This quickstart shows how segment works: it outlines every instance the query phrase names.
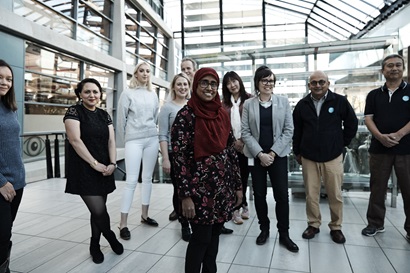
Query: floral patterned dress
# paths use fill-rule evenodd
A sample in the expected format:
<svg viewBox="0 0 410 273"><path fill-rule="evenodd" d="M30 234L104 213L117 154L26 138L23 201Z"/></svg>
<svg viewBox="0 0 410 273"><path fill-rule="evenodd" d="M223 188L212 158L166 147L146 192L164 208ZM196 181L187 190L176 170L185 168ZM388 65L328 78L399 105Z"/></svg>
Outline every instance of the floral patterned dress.
<svg viewBox="0 0 410 273"><path fill-rule="evenodd" d="M175 178L178 184L178 193L180 198L191 197L195 205L196 216L191 221L196 224L211 225L215 223L221 223L229 221L232 215L232 211L236 201L236 191L242 190L238 160L233 144L235 140L231 131L226 148L218 154L201 158L199 162L194 160L194 143L195 137L202 137L199 135L195 136L195 116L192 109L186 105L179 112L174 122L171 132L171 141L174 157L172 162L174 170Z"/></svg>

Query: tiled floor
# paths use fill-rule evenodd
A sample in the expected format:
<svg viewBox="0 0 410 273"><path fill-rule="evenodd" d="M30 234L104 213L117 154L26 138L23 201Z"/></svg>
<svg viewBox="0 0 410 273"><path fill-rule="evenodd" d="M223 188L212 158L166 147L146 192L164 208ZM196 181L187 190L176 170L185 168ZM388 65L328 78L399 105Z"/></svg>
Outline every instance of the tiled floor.
<svg viewBox="0 0 410 273"><path fill-rule="evenodd" d="M132 236L130 241L122 241L126 250L121 256L114 255L104 238L102 242L105 261L99 265L93 264L88 249L90 233L88 212L80 197L64 193L65 179L51 179L33 183L27 185L13 231L13 243L11 268L12 272L22 272L61 273L65 272L98 273L104 272L117 273L123 272L150 273L183 273L184 259L187 243L181 240L179 223L168 221L168 216L172 209L171 202L172 185L168 184L154 184L149 215L160 223L158 228L148 227L140 224L140 183L137 189L129 223ZM252 200L250 203L251 218L242 225L238 226L230 222L225 225L235 230L232 235L221 235L220 246L218 257L218 273L277 273L281 272L346 273L386 273L395 272L406 273L410 272L410 245L404 238L405 233L403 229L404 217L402 199L398 198L397 208L388 207L386 223L386 232L373 237L362 236L360 232L365 225L365 216L369 194L365 192L344 192L344 221L343 230L347 238L346 245L337 245L331 241L327 224L329 220L329 212L326 200L322 199L321 205L323 217L321 232L312 240L302 240L301 235L306 226L304 199L296 194L290 194L291 237L299 245L300 253L291 253L278 244L277 234L275 226L274 203L271 191L269 191L269 198L271 225L271 236L264 246L256 246L255 241L259 231ZM117 190L109 196L108 205L113 229L118 233L119 209L121 194L125 182L117 182ZM390 205L388 197L386 204Z"/></svg>

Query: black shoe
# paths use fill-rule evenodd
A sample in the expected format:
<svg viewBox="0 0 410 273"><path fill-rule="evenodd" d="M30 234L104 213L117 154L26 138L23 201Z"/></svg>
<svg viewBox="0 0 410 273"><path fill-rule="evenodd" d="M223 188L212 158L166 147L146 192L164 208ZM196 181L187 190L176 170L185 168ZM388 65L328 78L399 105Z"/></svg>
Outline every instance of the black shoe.
<svg viewBox="0 0 410 273"><path fill-rule="evenodd" d="M104 260L104 256L102 252L101 251L99 242L97 239L91 238L90 246L89 250L92 257L93 262L97 264L99 264L103 262Z"/></svg>
<svg viewBox="0 0 410 273"><path fill-rule="evenodd" d="M320 229L318 228L316 228L312 226L308 226L303 233L302 236L305 239L310 239L314 238L316 234L320 232Z"/></svg>
<svg viewBox="0 0 410 273"><path fill-rule="evenodd" d="M147 219L144 219L141 215L141 222L148 225L157 227L158 225L158 224L154 219L147 217Z"/></svg>
<svg viewBox="0 0 410 273"><path fill-rule="evenodd" d="M178 219L178 216L176 212L175 211L174 209L169 216L169 220L172 221L174 221Z"/></svg>
<svg viewBox="0 0 410 273"><path fill-rule="evenodd" d="M131 236L129 229L127 227L123 227L125 228L120 229L120 238L124 239L125 240L129 240Z"/></svg>
<svg viewBox="0 0 410 273"><path fill-rule="evenodd" d="M233 230L225 227L224 225L221 230L221 234L232 234L233 232Z"/></svg>
<svg viewBox="0 0 410 273"><path fill-rule="evenodd" d="M299 250L298 246L288 237L290 236L280 236L279 239L279 243L286 247L289 251L294 252L298 252Z"/></svg>
<svg viewBox="0 0 410 273"><path fill-rule="evenodd" d="M187 242L189 242L189 241L191 237L191 231L189 227L189 226L187 227L182 227L181 229L182 239Z"/></svg>
<svg viewBox="0 0 410 273"><path fill-rule="evenodd" d="M10 267L9 269L10 261L11 251L12 245L12 241L10 241L8 250L7 259L9 263L9 264L6 269L5 273L10 273Z"/></svg>
<svg viewBox="0 0 410 273"><path fill-rule="evenodd" d="M261 245L265 244L267 240L269 237L269 231L266 231L262 230L258 237L257 236L256 243L257 245Z"/></svg>
<svg viewBox="0 0 410 273"><path fill-rule="evenodd" d="M121 255L124 251L123 245L119 242L114 232L110 230L108 233L109 234L103 234L103 235L107 240L109 242L110 246L114 252L118 255Z"/></svg>
<svg viewBox="0 0 410 273"><path fill-rule="evenodd" d="M10 272L9 269L9 263L10 261L8 257L3 263L3 264L0 265L0 272L4 272L6 273Z"/></svg>
<svg viewBox="0 0 410 273"><path fill-rule="evenodd" d="M368 226L362 230L362 235L369 236L374 236L378 233L382 233L385 232L385 228L383 227L379 227L377 228L372 226Z"/></svg>
<svg viewBox="0 0 410 273"><path fill-rule="evenodd" d="M334 230L330 231L330 234L332 239L335 243L342 244L346 242L345 236L343 234L341 230Z"/></svg>

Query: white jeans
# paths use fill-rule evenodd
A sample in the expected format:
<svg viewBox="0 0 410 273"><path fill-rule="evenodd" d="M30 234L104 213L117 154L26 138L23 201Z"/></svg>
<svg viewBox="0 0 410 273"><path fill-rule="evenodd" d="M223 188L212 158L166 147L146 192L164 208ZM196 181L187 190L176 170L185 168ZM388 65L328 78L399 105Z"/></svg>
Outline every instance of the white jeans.
<svg viewBox="0 0 410 273"><path fill-rule="evenodd" d="M142 176L141 199L142 205L149 205L151 196L153 171L157 161L159 148L159 141L157 136L129 141L125 142L125 154L126 176L126 185L124 190L121 209L121 213L128 213L132 204L135 190L140 172L141 162L142 160Z"/></svg>

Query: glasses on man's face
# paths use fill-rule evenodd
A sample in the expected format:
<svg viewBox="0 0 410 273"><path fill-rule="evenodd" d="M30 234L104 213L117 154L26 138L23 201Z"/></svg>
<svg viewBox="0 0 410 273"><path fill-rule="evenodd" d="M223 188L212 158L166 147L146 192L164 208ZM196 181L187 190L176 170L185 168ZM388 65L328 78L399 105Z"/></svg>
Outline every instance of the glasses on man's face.
<svg viewBox="0 0 410 273"><path fill-rule="evenodd" d="M264 85L269 85L267 84L271 85L274 85L274 80L261 79L263 80L259 81Z"/></svg>
<svg viewBox="0 0 410 273"><path fill-rule="evenodd" d="M206 89L204 88L208 88L208 86L211 86L211 89L215 90L216 88L217 90L218 85L216 81L201 80L199 83L200 87Z"/></svg>
<svg viewBox="0 0 410 273"><path fill-rule="evenodd" d="M327 82L324 80L320 80L318 81L312 81L311 80L310 85L315 86L317 86L318 83L320 86L324 86Z"/></svg>

